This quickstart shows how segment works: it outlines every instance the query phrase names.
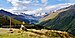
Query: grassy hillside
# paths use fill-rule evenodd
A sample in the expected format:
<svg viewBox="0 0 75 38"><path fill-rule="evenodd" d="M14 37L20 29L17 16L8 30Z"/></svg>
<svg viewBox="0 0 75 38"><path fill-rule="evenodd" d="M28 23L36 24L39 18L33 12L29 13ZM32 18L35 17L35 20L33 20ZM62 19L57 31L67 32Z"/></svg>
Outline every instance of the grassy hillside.
<svg viewBox="0 0 75 38"><path fill-rule="evenodd" d="M66 32L64 32L53 30L49 30L43 29L39 30L33 29L26 29L29 31L25 31L17 29L13 29L13 33L10 33L9 29L7 28L8 29L4 29L0 28L0 38L74 38L74 36Z"/></svg>
<svg viewBox="0 0 75 38"><path fill-rule="evenodd" d="M35 28L37 27L31 24L27 24L29 23L24 22L24 25L23 22L12 18L11 20L12 20L11 24L12 22L12 27L17 28L21 28L19 27L23 24L25 27L30 28ZM9 28L10 26L10 17L8 16L0 15L0 27L8 28L7 27Z"/></svg>
<svg viewBox="0 0 75 38"><path fill-rule="evenodd" d="M8 24L9 26L10 22L10 17L6 16L0 15L0 24ZM21 21L16 20L12 18L12 24L21 24Z"/></svg>
<svg viewBox="0 0 75 38"><path fill-rule="evenodd" d="M0 15L0 27L9 27L10 23L10 17L2 15ZM22 22L14 19L12 17L12 27L19 27L16 25L22 24Z"/></svg>
<svg viewBox="0 0 75 38"><path fill-rule="evenodd" d="M65 11L60 12L55 18L49 19L40 23L40 24L50 29L58 30L65 31L66 31L74 35L75 35L75 9L72 7L73 8L69 7L71 8ZM47 19L46 16L45 18ZM74 7L75 7L75 6L74 5ZM42 24L42 23L43 23L44 24Z"/></svg>
<svg viewBox="0 0 75 38"><path fill-rule="evenodd" d="M41 19L38 24L43 25L53 19L59 15L59 13L63 12L64 11L69 10L67 9L63 10L60 10L56 12L52 13L49 15Z"/></svg>

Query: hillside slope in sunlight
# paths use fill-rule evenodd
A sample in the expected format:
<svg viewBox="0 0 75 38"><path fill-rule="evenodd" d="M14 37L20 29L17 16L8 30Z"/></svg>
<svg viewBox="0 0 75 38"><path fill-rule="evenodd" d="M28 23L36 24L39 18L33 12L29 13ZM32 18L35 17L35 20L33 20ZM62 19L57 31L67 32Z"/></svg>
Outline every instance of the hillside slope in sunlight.
<svg viewBox="0 0 75 38"><path fill-rule="evenodd" d="M47 21L43 21L39 24L42 25L48 28L51 29L57 30L66 31L74 35L75 35L75 5L73 5L64 9L68 9L68 10L60 12L57 16L51 19L45 20ZM45 18L47 19L46 16ZM50 18L49 16L48 18ZM63 10L63 9L62 8L62 10ZM44 24L42 24L42 23L43 23Z"/></svg>

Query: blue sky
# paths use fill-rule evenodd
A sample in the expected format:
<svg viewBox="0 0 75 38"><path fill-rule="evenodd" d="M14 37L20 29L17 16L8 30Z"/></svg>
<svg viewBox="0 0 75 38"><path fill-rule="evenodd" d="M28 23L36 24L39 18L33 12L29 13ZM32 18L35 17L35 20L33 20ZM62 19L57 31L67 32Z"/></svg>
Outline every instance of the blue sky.
<svg viewBox="0 0 75 38"><path fill-rule="evenodd" d="M75 3L75 0L0 0L0 9L4 9L8 10L12 11L13 10L35 10L41 8L45 8L43 7L49 6L61 4L69 3L73 4L71 3ZM10 9L11 9L12 10L10 10Z"/></svg>
<svg viewBox="0 0 75 38"><path fill-rule="evenodd" d="M68 0L69 1L65 0L47 0L47 5L52 5L64 3L73 3L71 2ZM7 0L0 0L0 7L8 9L6 8L10 8L13 7L11 3L12 2L10 2ZM43 4L41 0L36 0L39 1L37 4L41 4L39 5ZM35 1L35 0L32 0L32 2ZM23 0L18 0L21 1ZM33 5L32 7L34 7ZM45 1L45 3L46 3L46 2Z"/></svg>

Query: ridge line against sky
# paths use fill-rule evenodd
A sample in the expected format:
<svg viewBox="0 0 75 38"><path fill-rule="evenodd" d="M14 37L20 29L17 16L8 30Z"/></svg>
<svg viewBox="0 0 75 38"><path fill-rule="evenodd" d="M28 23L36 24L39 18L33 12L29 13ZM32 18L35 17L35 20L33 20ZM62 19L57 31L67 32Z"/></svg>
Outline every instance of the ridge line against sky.
<svg viewBox="0 0 75 38"><path fill-rule="evenodd" d="M16 11L21 10L19 11L24 11L28 10L29 12L37 10L43 10L41 9L46 7L48 8L48 6L50 6L49 9L51 6L62 4L74 4L75 2L75 0L0 0L0 9L3 9L7 11L12 12L13 10ZM61 5L61 6L62 6L63 5Z"/></svg>

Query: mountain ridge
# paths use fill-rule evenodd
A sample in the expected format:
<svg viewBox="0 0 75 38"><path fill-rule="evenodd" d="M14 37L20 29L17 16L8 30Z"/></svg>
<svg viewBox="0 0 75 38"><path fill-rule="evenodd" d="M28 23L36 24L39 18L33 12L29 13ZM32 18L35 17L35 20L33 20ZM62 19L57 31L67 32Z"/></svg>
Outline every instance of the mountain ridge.
<svg viewBox="0 0 75 38"><path fill-rule="evenodd" d="M13 19L19 20L19 21L24 21L24 22L30 23L31 22L31 23L34 23L38 21L37 19L40 19L31 15L23 14L23 15L16 15L6 11L4 10L0 10L0 15L9 16L9 17L12 17ZM34 18L37 18L37 19ZM34 19L35 19L35 20Z"/></svg>
<svg viewBox="0 0 75 38"><path fill-rule="evenodd" d="M48 19L49 20L41 22L40 24L46 27L50 29L57 30L65 31L70 33L74 35L75 35L75 28L74 30L75 24L75 5L71 5L73 6L70 6L67 8L68 10L60 12L57 16L52 19L49 19L48 18L50 18L50 15L47 19ZM65 9L66 9L66 8L65 7ZM62 10L63 10L63 9L62 8ZM41 24L41 23L42 23L43 24Z"/></svg>

